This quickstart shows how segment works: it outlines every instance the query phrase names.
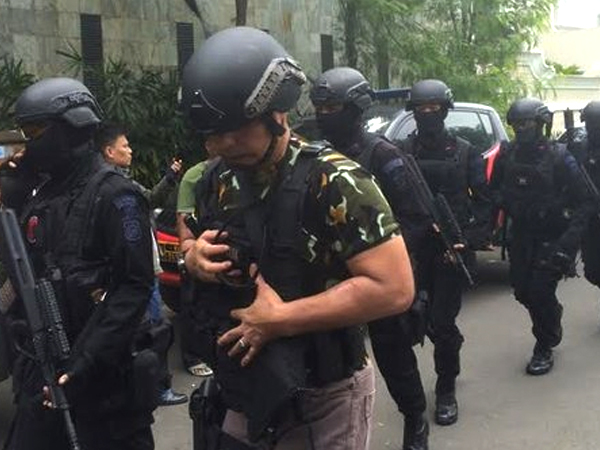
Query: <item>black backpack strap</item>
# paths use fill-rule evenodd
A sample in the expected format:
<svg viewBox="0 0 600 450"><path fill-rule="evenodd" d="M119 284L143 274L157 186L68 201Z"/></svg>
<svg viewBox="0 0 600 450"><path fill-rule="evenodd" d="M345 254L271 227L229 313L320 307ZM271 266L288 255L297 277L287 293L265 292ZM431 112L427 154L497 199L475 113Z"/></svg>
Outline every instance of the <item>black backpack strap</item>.
<svg viewBox="0 0 600 450"><path fill-rule="evenodd" d="M376 134L372 133L364 133L363 143L365 148L361 150L356 160L359 164L373 174L373 155L376 148L386 139Z"/></svg>
<svg viewBox="0 0 600 450"><path fill-rule="evenodd" d="M195 195L195 208L197 217L202 217L208 211L214 211L216 208L218 200L218 195L217 178L223 167L221 158L214 158L208 163L202 176L196 183L194 195Z"/></svg>
<svg viewBox="0 0 600 450"><path fill-rule="evenodd" d="M75 188L71 198L71 204L63 232L64 239L60 251L61 256L70 259L79 257L82 252L86 236L88 236L88 225L92 217L93 211L97 203L99 189L106 179L112 176L120 176L116 170L108 165L102 165L99 170L95 172L82 189Z"/></svg>
<svg viewBox="0 0 600 450"><path fill-rule="evenodd" d="M310 172L318 155L325 149L329 147L326 142L315 142L310 144L303 146L293 167L280 174L280 178L275 184L273 190L264 201L256 201L244 195L246 207L244 213L244 220L247 232L256 256L260 259L266 245L266 224L275 209L277 213L276 231L278 240L286 243L293 248L297 247L299 240L299 235ZM243 189L243 193L249 192Z"/></svg>

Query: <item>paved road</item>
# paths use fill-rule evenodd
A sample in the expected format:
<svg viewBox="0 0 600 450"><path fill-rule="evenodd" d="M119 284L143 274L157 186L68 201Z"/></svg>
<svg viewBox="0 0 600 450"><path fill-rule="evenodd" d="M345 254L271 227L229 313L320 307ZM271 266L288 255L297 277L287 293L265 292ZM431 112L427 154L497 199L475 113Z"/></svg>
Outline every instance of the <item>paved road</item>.
<svg viewBox="0 0 600 450"><path fill-rule="evenodd" d="M574 279L561 284L559 294L565 306L564 324L565 332L564 341L556 352L556 366L552 374L536 378L525 375L524 368L534 343L529 330L530 324L525 310L513 300L506 282L506 265L496 260L498 254L491 254L482 259L481 270L482 285L467 294L459 322L466 339L463 349L463 371L458 384L460 418L456 425L443 428L432 424L430 446L432 450L466 449L471 450L585 450L600 448L600 428L597 424L600 416L600 318L598 301L600 294L582 279ZM400 449L402 436L402 419L379 379L371 449ZM158 450L191 450L190 426L186 406L159 409L156 415L155 433ZM432 394L435 382L433 374L431 344L426 344L418 353L424 382L429 400L433 400ZM196 379L185 374L179 366L177 356L172 354L176 388L185 392L192 392ZM0 443L5 432L10 413L6 382L0 388ZM432 416L431 405L427 415Z"/></svg>

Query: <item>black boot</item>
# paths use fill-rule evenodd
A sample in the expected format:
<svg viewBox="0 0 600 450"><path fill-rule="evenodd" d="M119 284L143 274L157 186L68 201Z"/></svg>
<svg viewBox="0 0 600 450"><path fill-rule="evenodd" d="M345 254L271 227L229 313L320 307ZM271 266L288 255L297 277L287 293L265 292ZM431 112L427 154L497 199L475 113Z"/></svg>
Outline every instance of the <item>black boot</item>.
<svg viewBox="0 0 600 450"><path fill-rule="evenodd" d="M415 417L405 417L403 444L402 450L428 450L428 444L429 426L422 414Z"/></svg>
<svg viewBox="0 0 600 450"><path fill-rule="evenodd" d="M436 397L435 422L439 425L444 426L454 424L458 418L458 405L454 391L449 393L439 394Z"/></svg>
<svg viewBox="0 0 600 450"><path fill-rule="evenodd" d="M550 372L553 367L553 353L551 348L537 343L534 348L533 355L531 359L526 368L526 372L531 375L542 375Z"/></svg>

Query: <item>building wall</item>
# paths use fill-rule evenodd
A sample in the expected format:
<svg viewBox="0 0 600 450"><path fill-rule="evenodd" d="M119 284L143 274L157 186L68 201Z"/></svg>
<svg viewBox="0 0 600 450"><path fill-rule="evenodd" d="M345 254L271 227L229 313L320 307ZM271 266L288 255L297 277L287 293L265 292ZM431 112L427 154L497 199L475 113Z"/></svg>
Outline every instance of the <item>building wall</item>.
<svg viewBox="0 0 600 450"><path fill-rule="evenodd" d="M553 62L557 62L565 66L573 65L577 65L584 71L586 76L600 76L600 46L596 44L600 43L600 27L595 28L579 29L559 29L553 30L540 36L539 47L544 53L546 59Z"/></svg>
<svg viewBox="0 0 600 450"><path fill-rule="evenodd" d="M528 85L536 81L543 87L542 98L551 110L555 112L553 123L553 134L557 135L564 131L564 118L561 112L567 109L579 111L591 100L600 100L600 76L581 75L567 76L557 75L552 67L546 65L545 53L541 51L523 52L520 58L516 75L521 79L525 80ZM579 124L579 114L575 114L576 125ZM539 95L535 92L530 92L529 95Z"/></svg>
<svg viewBox="0 0 600 450"><path fill-rule="evenodd" d="M25 68L39 77L62 75L71 75L66 66L66 58L57 55L57 50L67 50L71 47L81 53L80 14L100 14L102 22L104 62L109 59L129 61L133 66L154 67L177 67L177 51L176 22L193 23L195 48L205 39L205 28L208 33L235 25L235 0L197 0L198 5L206 24L204 28L182 0L0 0L0 55L6 53L24 61ZM269 30L310 73L317 74L321 69L321 34L333 34L337 13L336 0L248 0L247 25Z"/></svg>

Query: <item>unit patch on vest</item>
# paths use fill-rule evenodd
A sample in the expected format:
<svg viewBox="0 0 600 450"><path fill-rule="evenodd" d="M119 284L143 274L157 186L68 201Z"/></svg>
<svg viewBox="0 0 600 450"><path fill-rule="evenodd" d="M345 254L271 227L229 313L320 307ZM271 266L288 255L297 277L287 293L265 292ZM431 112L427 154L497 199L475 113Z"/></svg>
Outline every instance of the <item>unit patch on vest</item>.
<svg viewBox="0 0 600 450"><path fill-rule="evenodd" d="M521 177L517 177L517 185L522 186L527 186L529 185L527 177L519 176Z"/></svg>
<svg viewBox="0 0 600 450"><path fill-rule="evenodd" d="M39 220L38 216L31 216L27 222L26 229L26 239L31 245L35 245L38 241L36 231L39 224Z"/></svg>
<svg viewBox="0 0 600 450"><path fill-rule="evenodd" d="M136 243L142 238L142 229L140 221L140 209L136 197L133 195L124 195L119 197L113 201L114 205L119 209L122 215L122 220L123 234L126 241L130 243Z"/></svg>

